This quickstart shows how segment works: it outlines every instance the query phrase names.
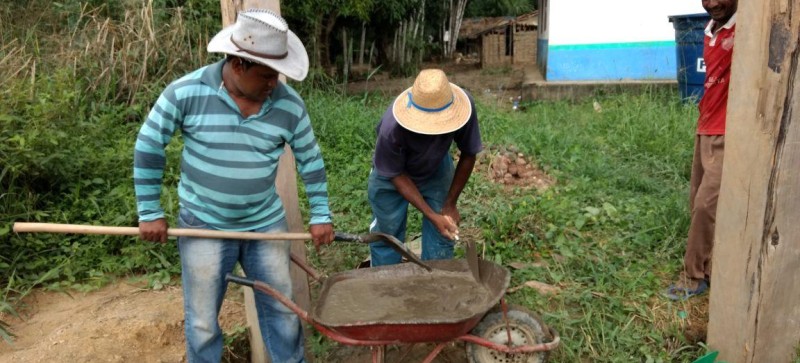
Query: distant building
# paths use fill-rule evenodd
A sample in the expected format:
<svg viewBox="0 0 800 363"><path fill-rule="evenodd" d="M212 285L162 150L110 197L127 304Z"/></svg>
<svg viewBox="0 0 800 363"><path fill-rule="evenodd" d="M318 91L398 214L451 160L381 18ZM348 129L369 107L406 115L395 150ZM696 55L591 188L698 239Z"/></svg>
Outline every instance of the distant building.
<svg viewBox="0 0 800 363"><path fill-rule="evenodd" d="M667 16L684 14L705 13L700 0L610 0L606 1L586 0L539 0L538 26L537 63L546 81L558 81L675 80L677 76L675 38L675 32Z"/></svg>
<svg viewBox="0 0 800 363"><path fill-rule="evenodd" d="M536 11L516 17L473 18L464 20L458 37L464 44L462 48L466 55L478 54L481 68L515 65L536 65L537 31L538 16Z"/></svg>

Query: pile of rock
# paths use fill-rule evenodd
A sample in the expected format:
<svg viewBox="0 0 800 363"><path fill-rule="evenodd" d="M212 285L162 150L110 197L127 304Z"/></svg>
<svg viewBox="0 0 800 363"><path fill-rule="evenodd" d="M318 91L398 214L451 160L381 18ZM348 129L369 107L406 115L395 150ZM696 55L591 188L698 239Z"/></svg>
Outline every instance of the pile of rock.
<svg viewBox="0 0 800 363"><path fill-rule="evenodd" d="M481 170L485 167L488 177L494 182L510 186L533 187L540 190L545 189L554 183L554 180L539 169L537 165L528 158L515 147L499 147L491 146L485 152L481 153L476 163L476 169Z"/></svg>

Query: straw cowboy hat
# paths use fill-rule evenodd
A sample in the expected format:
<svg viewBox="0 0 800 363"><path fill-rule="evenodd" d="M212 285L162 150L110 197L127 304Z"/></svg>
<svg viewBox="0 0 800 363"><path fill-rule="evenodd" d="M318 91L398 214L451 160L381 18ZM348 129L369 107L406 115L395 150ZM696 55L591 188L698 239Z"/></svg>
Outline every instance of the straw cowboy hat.
<svg viewBox="0 0 800 363"><path fill-rule="evenodd" d="M301 81L307 76L309 65L308 55L300 39L289 29L285 20L274 12L264 9L251 9L239 13L236 22L220 31L209 43L207 49L211 53L224 53L240 57L269 67L296 81Z"/></svg>
<svg viewBox="0 0 800 363"><path fill-rule="evenodd" d="M467 95L463 89L449 82L444 72L438 69L427 69L420 72L415 81L413 86L403 92L395 99L392 109L394 117L401 126L415 133L431 135L446 134L457 130L466 124L471 116L472 110L471 104Z"/></svg>

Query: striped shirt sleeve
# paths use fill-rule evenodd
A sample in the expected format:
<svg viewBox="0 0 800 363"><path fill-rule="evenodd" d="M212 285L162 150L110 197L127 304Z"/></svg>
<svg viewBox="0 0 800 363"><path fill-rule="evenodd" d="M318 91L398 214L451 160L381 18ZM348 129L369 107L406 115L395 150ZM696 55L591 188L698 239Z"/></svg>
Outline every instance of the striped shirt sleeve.
<svg viewBox="0 0 800 363"><path fill-rule="evenodd" d="M292 137L288 142L296 158L298 172L304 184L310 207L310 224L318 224L331 223L331 215L328 203L327 181L324 163L319 145L316 140L305 105L298 95L292 91L292 95L287 102L282 104L283 108L297 116L297 123L294 128Z"/></svg>
<svg viewBox="0 0 800 363"><path fill-rule="evenodd" d="M162 182L166 158L165 148L169 143L182 118L182 114L177 101L173 87L168 87L160 96L150 112L145 122L140 129L134 148L134 167L133 174L139 221L152 221L164 217L164 211L160 202Z"/></svg>

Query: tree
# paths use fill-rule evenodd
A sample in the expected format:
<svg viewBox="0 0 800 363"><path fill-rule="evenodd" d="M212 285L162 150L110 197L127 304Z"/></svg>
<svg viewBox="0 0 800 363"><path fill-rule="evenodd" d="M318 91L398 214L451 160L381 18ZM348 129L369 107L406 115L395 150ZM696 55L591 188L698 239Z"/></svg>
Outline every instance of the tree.
<svg viewBox="0 0 800 363"><path fill-rule="evenodd" d="M443 54L445 58L452 58L454 52L456 48L457 40L463 18L464 12L467 4L467 0L443 0L443 10L446 15L445 20L442 24L443 34L442 33Z"/></svg>
<svg viewBox="0 0 800 363"><path fill-rule="evenodd" d="M487 17L510 16L518 16L535 10L537 1L535 0L472 0L467 7L465 17Z"/></svg>
<svg viewBox="0 0 800 363"><path fill-rule="evenodd" d="M328 69L331 64L330 44L331 40L331 35L338 21L344 17L352 17L362 21L368 21L376 4L375 0L297 0L286 3L283 8L284 16L288 21L300 25L299 29L308 40L305 46L310 49L309 54L312 67Z"/></svg>

